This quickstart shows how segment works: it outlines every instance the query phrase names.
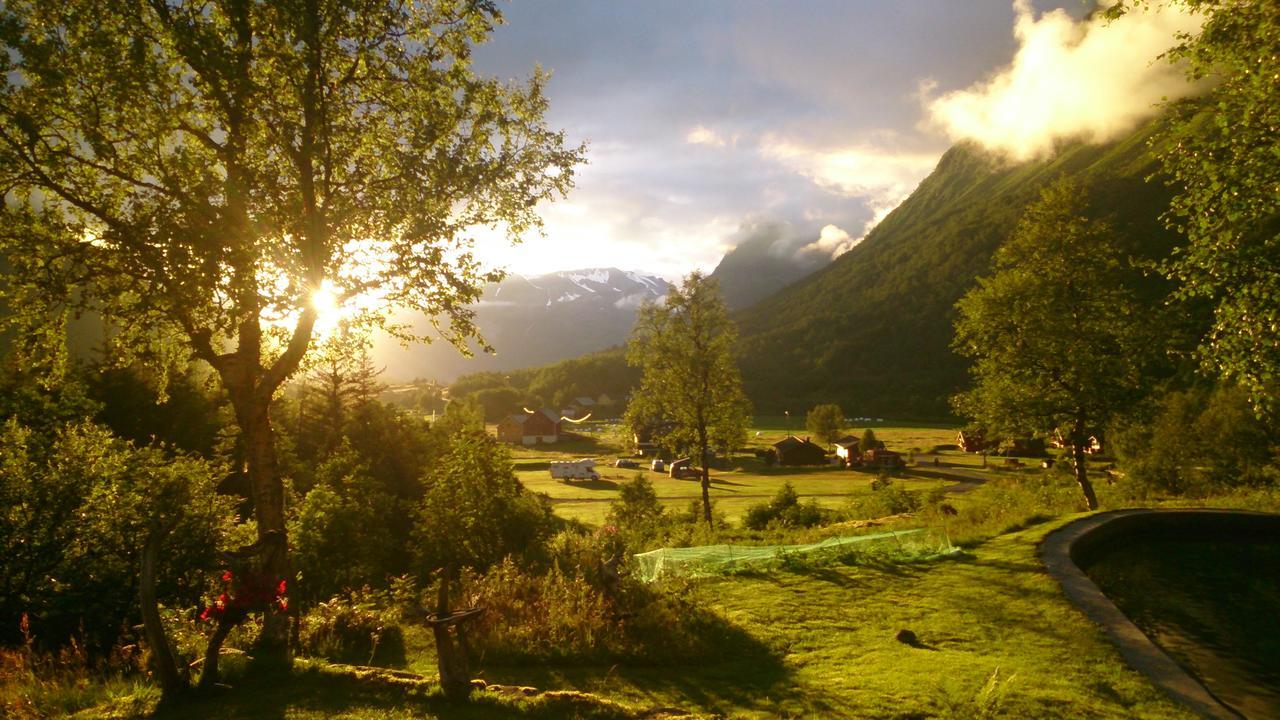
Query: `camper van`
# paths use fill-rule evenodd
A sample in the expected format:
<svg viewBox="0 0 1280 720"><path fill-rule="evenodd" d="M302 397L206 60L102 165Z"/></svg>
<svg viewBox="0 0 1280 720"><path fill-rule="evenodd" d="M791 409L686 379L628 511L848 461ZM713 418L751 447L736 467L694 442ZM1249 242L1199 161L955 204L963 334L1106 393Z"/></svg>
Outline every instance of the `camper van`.
<svg viewBox="0 0 1280 720"><path fill-rule="evenodd" d="M563 480L599 480L600 476L595 469L596 461L592 459L582 459L573 461L558 461L550 463L550 473L552 478Z"/></svg>

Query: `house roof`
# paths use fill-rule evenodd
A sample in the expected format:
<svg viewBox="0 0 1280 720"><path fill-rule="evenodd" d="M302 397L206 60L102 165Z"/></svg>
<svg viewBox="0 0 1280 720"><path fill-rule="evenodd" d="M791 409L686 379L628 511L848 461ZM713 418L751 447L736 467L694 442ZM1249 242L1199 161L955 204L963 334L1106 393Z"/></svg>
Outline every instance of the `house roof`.
<svg viewBox="0 0 1280 720"><path fill-rule="evenodd" d="M574 402L581 407L585 407L594 405L597 403L592 398L585 396L581 396L574 399Z"/></svg>
<svg viewBox="0 0 1280 720"><path fill-rule="evenodd" d="M847 447L856 445L860 442L858 438L852 435L846 435L837 439L833 444L843 447Z"/></svg>
<svg viewBox="0 0 1280 720"><path fill-rule="evenodd" d="M807 437L802 439L792 435L790 435L785 438L773 444L773 447L780 452L785 452L808 445L818 447L810 441Z"/></svg>

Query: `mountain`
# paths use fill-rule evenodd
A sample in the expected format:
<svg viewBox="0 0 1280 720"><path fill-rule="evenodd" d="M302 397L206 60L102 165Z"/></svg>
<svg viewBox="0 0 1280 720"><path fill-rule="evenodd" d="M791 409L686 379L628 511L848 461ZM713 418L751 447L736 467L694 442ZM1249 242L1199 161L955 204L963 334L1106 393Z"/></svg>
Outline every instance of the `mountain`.
<svg viewBox="0 0 1280 720"><path fill-rule="evenodd" d="M1067 175L1081 182L1088 192L1092 214L1110 220L1132 257L1153 259L1165 256L1180 240L1159 222L1172 193L1160 180L1146 180L1160 169L1149 143L1160 121L1153 121L1123 140L1105 145L1072 144L1062 147L1053 158L1018 164L1005 163L974 146L962 143L946 152L931 175L857 246L828 266L735 315L741 333L740 360L745 388L759 409L803 411L820 402L838 402L852 415L937 418L949 416L948 398L966 384L966 362L951 351L955 303L989 268L993 252L1012 233L1022 212L1048 183ZM1161 279L1140 277L1133 282L1155 308L1166 289Z"/></svg>
<svg viewBox="0 0 1280 720"><path fill-rule="evenodd" d="M872 230L860 244L821 269L732 314L740 331L739 359L744 385L758 412L802 414L818 403L838 402L848 414L913 419L950 419L949 398L967 384L967 361L951 352L955 302L989 270L993 252L1013 231L1024 209L1038 198L1042 188L1062 176L1076 179L1087 189L1092 214L1110 221L1129 255L1138 260L1161 259L1182 240L1159 221L1172 193L1159 178L1147 180L1159 172L1157 149L1150 147L1159 119L1108 145L1066 144L1051 158L1016 164L1005 162L970 144L959 144L945 153L934 170L905 201ZM533 396L566 395L561 385L570 382L582 394L607 391L614 397L625 397L628 380L621 351L613 350L497 378ZM1161 300L1169 288L1158 276L1143 277L1136 269L1131 281L1154 317L1163 312ZM484 378L470 378L469 390L484 386Z"/></svg>
<svg viewBox="0 0 1280 720"><path fill-rule="evenodd" d="M387 368L386 374L389 379L428 377L447 382L466 372L503 371L564 360L622 343L633 327L637 308L644 302L664 297L669 285L663 278L610 268L595 268L531 276L513 275L487 288L475 308L478 328L497 353L493 356L477 352L473 358L466 358L445 342L405 349L388 342L375 348L376 361Z"/></svg>
<svg viewBox="0 0 1280 720"><path fill-rule="evenodd" d="M726 306L732 310L744 308L761 300L786 286L812 273L821 266L817 258L796 259L794 252L780 255L777 251L778 244L773 236L761 233L746 238L725 254L710 276L718 281Z"/></svg>

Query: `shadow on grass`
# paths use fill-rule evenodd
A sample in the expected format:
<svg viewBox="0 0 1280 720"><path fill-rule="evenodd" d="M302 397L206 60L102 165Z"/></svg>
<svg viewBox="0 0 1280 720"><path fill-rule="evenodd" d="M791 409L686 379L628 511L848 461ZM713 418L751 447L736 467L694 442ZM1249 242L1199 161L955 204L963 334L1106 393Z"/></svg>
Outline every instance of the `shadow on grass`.
<svg viewBox="0 0 1280 720"><path fill-rule="evenodd" d="M306 662L292 671L241 677L232 686L192 695L158 705L149 717L159 720L216 717L220 719L271 720L288 717L430 717L445 720L464 720L499 717L526 718L580 718L621 719L638 717L637 712L594 696L574 693L549 693L529 696L478 690L468 701L447 701L436 684L406 675L372 674L360 668Z"/></svg>
<svg viewBox="0 0 1280 720"><path fill-rule="evenodd" d="M821 717L831 711L827 703L800 690L783 660L783 651L715 613L695 610L699 616L694 620L702 649L688 656L668 652L645 660L602 658L595 662L528 662L520 665L492 663L486 666L483 674L488 681L509 684L531 685L542 688L568 688L610 696L642 697L651 704L735 717L745 710L772 714L780 704L805 707L808 712Z"/></svg>
<svg viewBox="0 0 1280 720"><path fill-rule="evenodd" d="M569 480L565 481L566 486L580 489L614 491L618 490L619 485L616 481L601 478L594 480Z"/></svg>

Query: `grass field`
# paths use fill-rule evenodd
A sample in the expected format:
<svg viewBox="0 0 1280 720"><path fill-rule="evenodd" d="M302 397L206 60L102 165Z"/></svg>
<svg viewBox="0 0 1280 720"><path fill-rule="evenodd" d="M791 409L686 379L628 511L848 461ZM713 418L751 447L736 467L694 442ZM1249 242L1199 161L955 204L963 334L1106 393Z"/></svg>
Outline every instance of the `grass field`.
<svg viewBox="0 0 1280 720"><path fill-rule="evenodd" d="M623 434L617 426L588 423L578 432L553 445L515 448L513 454L518 477L528 489L551 496L558 514L592 524L603 523L610 502L617 497L618 485L642 473L652 481L659 498L667 507L682 511L701 493L699 481L677 479L645 469L613 469L613 459L630 456L623 446ZM812 499L823 507L840 508L852 498L870 492L869 482L875 475L836 467L770 468L749 454L734 456L731 470L712 470L712 499L730 521L738 522L749 506L769 500L784 482L790 481L802 499ZM877 427L874 432L889 448L902 452L925 451L954 441L955 429L934 427ZM549 462L588 457L597 459L600 480L564 482L549 477ZM758 418L748 433L750 448L766 447L785 436L783 432L773 429L773 418ZM908 490L926 490L950 484L944 480L902 479L899 483ZM963 453L948 453L960 461ZM850 432L860 435L863 427Z"/></svg>
<svg viewBox="0 0 1280 720"><path fill-rule="evenodd" d="M362 671L303 662L287 683L243 677L231 692L157 708L154 688L138 688L80 715L86 718L128 717L155 712L155 717L286 718L352 717L357 718L602 717L855 718L1191 718L1128 666L1101 631L1068 603L1037 558L1037 545L1047 532L1071 519L1060 519L994 538L955 557L919 563L799 566L698 581L693 592L733 628L718 659L658 666L595 664L497 666L480 661L478 674L491 684L530 687L525 693L488 689L464 705L446 703L429 681L381 676L359 682ZM435 672L428 631L411 628L408 670L430 677ZM895 639L906 628L920 640L914 647Z"/></svg>
<svg viewBox="0 0 1280 720"><path fill-rule="evenodd" d="M735 576L701 582L699 594L745 633L739 645L726 648L722 661L685 667L487 668L484 675L492 681L581 690L640 707L675 707L694 712L746 718L812 717L949 718L1188 718L1137 673L1127 667L1101 631L1070 605L1035 556L1038 541L1062 520L992 539L958 558L915 564L875 566L833 566ZM913 648L894 639L901 629L913 630L922 646Z"/></svg>

